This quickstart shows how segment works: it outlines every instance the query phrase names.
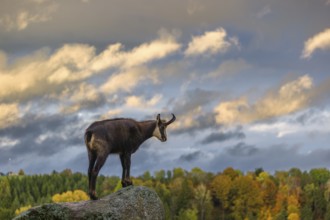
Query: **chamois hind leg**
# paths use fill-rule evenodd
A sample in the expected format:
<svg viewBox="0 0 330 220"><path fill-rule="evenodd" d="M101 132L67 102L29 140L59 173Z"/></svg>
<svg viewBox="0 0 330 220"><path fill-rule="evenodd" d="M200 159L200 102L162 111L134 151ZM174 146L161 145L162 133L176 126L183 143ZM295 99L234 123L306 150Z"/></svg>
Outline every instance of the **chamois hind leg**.
<svg viewBox="0 0 330 220"><path fill-rule="evenodd" d="M122 181L122 187L126 187L132 185L132 182L130 178L130 171L131 159L131 155L129 154L120 154L120 158L122 167L122 178L121 183Z"/></svg>
<svg viewBox="0 0 330 220"><path fill-rule="evenodd" d="M98 174L100 170L104 164L107 158L107 155L98 155L96 161L96 163L92 170L91 175L91 188L89 194L89 195L92 200L96 200L99 198L96 195L95 188L96 190L96 182Z"/></svg>
<svg viewBox="0 0 330 220"><path fill-rule="evenodd" d="M89 160L88 175L89 191L90 196L92 192L92 186L91 181L92 171L96 161L97 157L96 152L94 151L92 151L88 149L88 156Z"/></svg>

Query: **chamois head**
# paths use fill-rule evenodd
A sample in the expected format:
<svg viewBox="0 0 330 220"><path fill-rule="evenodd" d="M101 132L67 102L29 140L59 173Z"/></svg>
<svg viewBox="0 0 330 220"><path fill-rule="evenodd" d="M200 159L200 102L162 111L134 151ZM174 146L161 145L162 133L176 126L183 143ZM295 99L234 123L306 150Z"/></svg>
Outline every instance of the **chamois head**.
<svg viewBox="0 0 330 220"><path fill-rule="evenodd" d="M167 122L166 122L160 118L160 114L157 115L156 122L156 127L153 133L153 137L154 136L160 140L160 141L165 142L167 140L166 127L170 124L176 120L176 118L174 114L172 112L172 119Z"/></svg>

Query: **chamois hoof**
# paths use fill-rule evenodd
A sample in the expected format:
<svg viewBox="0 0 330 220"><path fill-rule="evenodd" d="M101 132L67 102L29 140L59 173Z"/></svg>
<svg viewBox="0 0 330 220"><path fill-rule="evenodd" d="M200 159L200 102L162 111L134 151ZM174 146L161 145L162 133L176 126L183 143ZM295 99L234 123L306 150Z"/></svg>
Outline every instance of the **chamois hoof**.
<svg viewBox="0 0 330 220"><path fill-rule="evenodd" d="M125 180L123 181L122 182L122 186L123 188L133 185L133 182L130 180Z"/></svg>
<svg viewBox="0 0 330 220"><path fill-rule="evenodd" d="M90 194L89 197L90 195L90 200L99 200L99 199L96 195Z"/></svg>
<svg viewBox="0 0 330 220"><path fill-rule="evenodd" d="M130 186L134 184L132 183L134 182L130 181L128 183L127 181L127 186Z"/></svg>

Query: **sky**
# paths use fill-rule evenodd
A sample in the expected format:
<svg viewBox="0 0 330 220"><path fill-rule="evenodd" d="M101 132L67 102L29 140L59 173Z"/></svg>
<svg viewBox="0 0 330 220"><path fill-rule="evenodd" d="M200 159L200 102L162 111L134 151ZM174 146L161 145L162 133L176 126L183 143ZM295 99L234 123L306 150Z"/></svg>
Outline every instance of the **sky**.
<svg viewBox="0 0 330 220"><path fill-rule="evenodd" d="M17 172L22 169L29 174L39 174L70 169L76 172L87 172L88 160L83 137L85 129L94 121L118 117L132 118L139 121L155 119L158 113L167 121L173 112L178 119L167 128L168 141L163 143L154 138L147 140L132 157L131 175L136 176L148 171L170 170L178 166L188 170L196 167L215 173L229 167L249 172L261 167L266 171L287 170L294 167L304 170L321 167L330 168L330 0L231 0L181 0L155 1L145 0L0 0L0 172ZM117 155L110 155L101 171L105 175L121 175L121 166Z"/></svg>

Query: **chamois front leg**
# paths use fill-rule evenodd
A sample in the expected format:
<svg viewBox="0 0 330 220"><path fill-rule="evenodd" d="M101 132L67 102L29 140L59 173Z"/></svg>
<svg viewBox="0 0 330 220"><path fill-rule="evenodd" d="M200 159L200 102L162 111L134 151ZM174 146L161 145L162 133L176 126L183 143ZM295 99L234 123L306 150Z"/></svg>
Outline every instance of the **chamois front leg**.
<svg viewBox="0 0 330 220"><path fill-rule="evenodd" d="M134 185L133 184L130 178L130 172L131 158L131 154L125 153L121 154L120 153L120 157L122 168L122 178L121 183L122 181L122 187L126 187L132 185Z"/></svg>

